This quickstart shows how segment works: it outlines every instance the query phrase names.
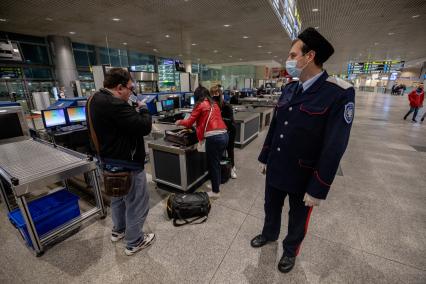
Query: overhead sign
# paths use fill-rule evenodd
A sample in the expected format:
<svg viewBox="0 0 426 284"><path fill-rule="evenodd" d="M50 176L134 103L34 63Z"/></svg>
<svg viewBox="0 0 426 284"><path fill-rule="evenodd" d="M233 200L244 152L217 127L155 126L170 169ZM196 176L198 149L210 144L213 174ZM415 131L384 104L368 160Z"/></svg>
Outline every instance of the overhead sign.
<svg viewBox="0 0 426 284"><path fill-rule="evenodd" d="M7 79L11 79L22 78L22 73L21 68L17 67L0 67L0 78Z"/></svg>
<svg viewBox="0 0 426 284"><path fill-rule="evenodd" d="M301 22L299 13L296 6L296 0L270 0L270 3L275 13L278 17L282 25L292 40L296 39L301 29Z"/></svg>
<svg viewBox="0 0 426 284"><path fill-rule="evenodd" d="M361 62L349 63L348 66L348 75L353 74L371 74L378 73L385 74L397 71L400 71L404 66L405 61L373 61L371 62Z"/></svg>

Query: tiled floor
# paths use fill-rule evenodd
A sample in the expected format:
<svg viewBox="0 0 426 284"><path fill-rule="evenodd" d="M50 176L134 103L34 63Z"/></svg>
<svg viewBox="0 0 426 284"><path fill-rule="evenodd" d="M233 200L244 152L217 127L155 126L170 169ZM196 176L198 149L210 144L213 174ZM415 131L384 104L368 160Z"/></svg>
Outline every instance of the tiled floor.
<svg viewBox="0 0 426 284"><path fill-rule="evenodd" d="M348 149L341 163L342 175L337 176L328 199L313 211L308 234L304 242L294 270L288 274L282 274L277 271L276 266L282 252L281 242L273 243L260 249L254 249L249 246L250 239L260 232L263 224L263 204L264 176L260 175L256 157L266 134L265 130L255 141L242 150L236 150L238 178L223 186L221 199L215 201L208 221L204 224L175 228L165 216L165 192L155 190L154 184L150 183L151 209L145 229L157 233L156 243L150 248L131 257L124 256L124 244L113 244L109 241L111 219L97 220L82 227L80 231L49 249L42 257L36 258L23 246L16 231L8 221L3 205L0 210L0 283L131 283L426 283L426 152L426 124L414 124L401 118L407 110L407 98L361 92L357 95L356 116ZM281 241L286 231L287 214L284 213Z"/></svg>

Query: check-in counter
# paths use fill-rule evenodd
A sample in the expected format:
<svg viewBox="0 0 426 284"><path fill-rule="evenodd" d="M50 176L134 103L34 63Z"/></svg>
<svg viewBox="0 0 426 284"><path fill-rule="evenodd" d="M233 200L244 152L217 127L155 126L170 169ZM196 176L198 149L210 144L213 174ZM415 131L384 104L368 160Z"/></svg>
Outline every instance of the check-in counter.
<svg viewBox="0 0 426 284"><path fill-rule="evenodd" d="M260 117L259 123L259 127L260 131L264 129L266 127L270 125L272 118L274 109L270 107L257 107L253 109L250 112L259 113Z"/></svg>
<svg viewBox="0 0 426 284"><path fill-rule="evenodd" d="M162 138L151 141L148 142L148 146L152 172L153 181L156 182L159 188L172 191L194 191L206 178L208 173L205 153L197 152L196 145L188 146L182 146L166 141Z"/></svg>
<svg viewBox="0 0 426 284"><path fill-rule="evenodd" d="M238 112L234 115L234 119L236 123L236 133L235 146L242 148L245 146L257 137L259 133L260 114L251 112Z"/></svg>

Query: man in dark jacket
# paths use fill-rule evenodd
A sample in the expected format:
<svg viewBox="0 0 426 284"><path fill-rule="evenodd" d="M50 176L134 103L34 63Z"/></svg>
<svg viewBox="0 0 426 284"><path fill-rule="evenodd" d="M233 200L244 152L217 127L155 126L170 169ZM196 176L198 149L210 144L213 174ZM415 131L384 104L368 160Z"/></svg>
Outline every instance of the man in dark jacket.
<svg viewBox="0 0 426 284"><path fill-rule="evenodd" d="M351 84L337 78L329 77L326 71L322 69L322 64L333 54L334 50L330 43L313 28L307 28L293 43L286 64L286 71L293 77L297 77L301 81L293 81L285 86L275 109L273 118L262 150L258 159L263 165L266 176L265 203L265 219L262 233L254 238L251 242L252 247L261 247L269 242L278 240L281 224L281 217L284 200L288 195L290 206L288 228L288 233L283 242L284 253L278 265L278 269L282 272L287 273L293 268L303 240L307 231L309 220L313 206L318 206L321 200L325 199L335 176L341 158L347 146L354 115L354 90Z"/></svg>
<svg viewBox="0 0 426 284"><path fill-rule="evenodd" d="M113 68L105 74L104 87L94 94L90 101L90 110L87 106L87 117L90 112L94 130L96 134L100 150L100 158L105 168L111 171L131 171L132 175L131 188L127 195L120 197L111 197L111 207L113 226L111 238L111 242L117 242L125 237L127 244L125 251L126 255L131 255L151 244L155 238L154 233L144 234L142 228L149 210L149 199L148 190L144 168L145 152L143 136L147 135L151 132L152 122L148 111L142 103L138 102L136 109L128 103L129 98L133 91L134 86L129 72L120 68Z"/></svg>

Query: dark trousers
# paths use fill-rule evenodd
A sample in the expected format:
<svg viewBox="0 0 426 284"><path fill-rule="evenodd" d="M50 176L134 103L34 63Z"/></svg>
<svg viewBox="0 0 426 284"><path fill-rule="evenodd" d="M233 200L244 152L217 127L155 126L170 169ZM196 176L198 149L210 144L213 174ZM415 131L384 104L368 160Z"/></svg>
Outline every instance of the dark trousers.
<svg viewBox="0 0 426 284"><path fill-rule="evenodd" d="M209 173L212 186L212 191L217 193L219 192L219 188L221 181L221 167L220 162L223 154L227 146L228 142L228 133L223 134L215 135L214 136L206 137L206 151L208 171Z"/></svg>
<svg viewBox="0 0 426 284"><path fill-rule="evenodd" d="M231 162L232 167L233 167L235 166L234 157L235 139L236 135L236 131L235 126L233 129L229 129L228 133L229 137L229 139L226 150L227 150L228 157Z"/></svg>
<svg viewBox="0 0 426 284"><path fill-rule="evenodd" d="M265 220L262 235L272 242L278 239L280 233L282 209L286 197L288 194L290 207L289 214L288 231L287 235L283 241L284 254L291 257L297 256L299 252L301 244L306 234L312 207L306 207L303 201L304 194L298 194L288 193L272 187L266 184L265 191L265 202L264 206L265 214Z"/></svg>
<svg viewBox="0 0 426 284"><path fill-rule="evenodd" d="M419 108L417 107L410 107L410 109L404 117L405 120L413 111L414 113L412 119L412 120L416 120L416 119L418 112Z"/></svg>

